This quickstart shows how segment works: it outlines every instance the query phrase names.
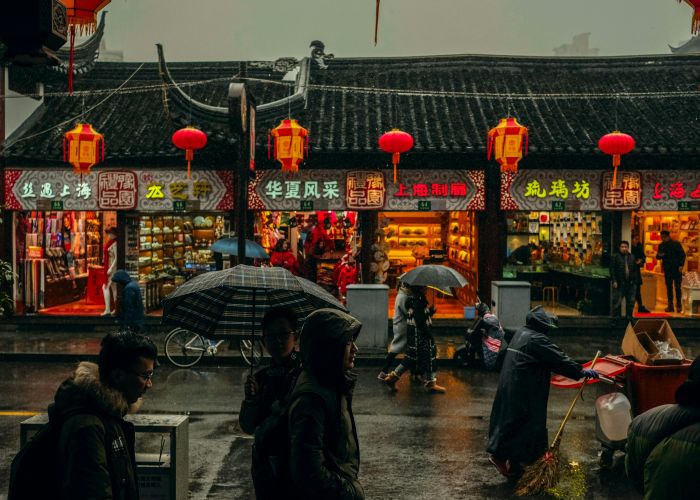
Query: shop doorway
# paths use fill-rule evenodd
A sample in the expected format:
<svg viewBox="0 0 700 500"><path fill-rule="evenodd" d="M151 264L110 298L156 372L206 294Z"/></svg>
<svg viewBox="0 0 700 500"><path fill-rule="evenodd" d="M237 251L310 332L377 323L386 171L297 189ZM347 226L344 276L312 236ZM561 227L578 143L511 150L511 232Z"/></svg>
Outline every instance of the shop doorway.
<svg viewBox="0 0 700 500"><path fill-rule="evenodd" d="M473 306L476 301L476 289L478 282L478 241L476 221L473 212L461 211L431 211L429 212L380 212L379 217L379 226L383 229L386 247L388 247L388 264L377 272L385 272L385 281L390 289L389 316L393 316L393 307L399 277L404 273L418 266L425 264L446 265L460 272L468 281L467 286L450 294L443 293L434 289L429 289L428 298L437 310L435 318L465 318L465 306Z"/></svg>

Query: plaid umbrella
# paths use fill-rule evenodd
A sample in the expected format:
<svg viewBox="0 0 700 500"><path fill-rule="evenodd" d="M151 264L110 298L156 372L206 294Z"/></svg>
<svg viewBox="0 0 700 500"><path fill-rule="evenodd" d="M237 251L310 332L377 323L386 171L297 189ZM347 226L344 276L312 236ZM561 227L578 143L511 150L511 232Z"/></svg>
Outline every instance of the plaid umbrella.
<svg viewBox="0 0 700 500"><path fill-rule="evenodd" d="M453 269L442 265L421 265L405 273L399 277L400 281L408 285L419 286L429 286L441 289L457 288L461 288L468 284L465 277Z"/></svg>
<svg viewBox="0 0 700 500"><path fill-rule="evenodd" d="M181 286L164 300L163 323L182 327L205 336L223 336L249 333L254 342L255 331L266 311L272 307L287 307L295 311L301 320L313 311L320 308L336 308L347 312L345 307L323 288L280 267L256 267L245 265L238 265L230 269L202 274L192 279Z"/></svg>

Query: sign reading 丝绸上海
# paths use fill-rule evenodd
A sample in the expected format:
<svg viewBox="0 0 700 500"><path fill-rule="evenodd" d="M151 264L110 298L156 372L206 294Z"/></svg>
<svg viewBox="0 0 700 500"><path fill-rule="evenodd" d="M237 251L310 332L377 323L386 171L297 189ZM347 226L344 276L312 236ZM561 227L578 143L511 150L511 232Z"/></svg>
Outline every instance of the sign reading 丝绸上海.
<svg viewBox="0 0 700 500"><path fill-rule="evenodd" d="M233 190L232 173L224 171L195 171L189 179L184 171L158 170L95 170L86 175L77 176L70 170L9 169L5 171L6 192L5 203L8 209L19 210L118 210L169 211L174 209L174 201L188 202L187 207L198 206L203 210L229 210L233 208Z"/></svg>
<svg viewBox="0 0 700 500"><path fill-rule="evenodd" d="M391 180L394 174L387 170L304 170L291 174L276 170L257 171L255 180L249 184L249 208L255 210L298 210L304 200L313 202L314 210L371 210L416 211L428 201L432 208L443 210L485 210L485 176L483 171L469 170L401 170L395 185Z"/></svg>
<svg viewBox="0 0 700 500"><path fill-rule="evenodd" d="M501 210L558 210L562 201L567 210L600 210L602 171L578 170L520 170L516 173L501 173Z"/></svg>

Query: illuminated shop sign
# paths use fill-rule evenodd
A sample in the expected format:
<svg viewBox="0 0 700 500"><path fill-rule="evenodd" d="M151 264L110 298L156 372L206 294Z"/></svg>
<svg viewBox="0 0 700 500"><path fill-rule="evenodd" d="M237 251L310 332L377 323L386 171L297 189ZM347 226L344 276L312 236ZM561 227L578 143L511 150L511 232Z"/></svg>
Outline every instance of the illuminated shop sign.
<svg viewBox="0 0 700 500"><path fill-rule="evenodd" d="M27 170L9 169L5 171L6 189L6 204L9 209L24 210L48 209L61 206L65 210L122 210L167 211L173 209L173 201L186 201L197 202L202 210L229 210L233 208L233 185L231 172L207 171L194 172L189 180L183 171L125 170L98 170L82 176L77 176L68 170Z"/></svg>
<svg viewBox="0 0 700 500"><path fill-rule="evenodd" d="M484 172L465 170L401 170L397 184L390 181L393 175L391 171L363 170L354 171L332 170L301 170L293 175L276 170L256 171L256 178L249 186L249 208L255 210L299 210L300 202L311 201L315 210L360 210L367 209L401 211L416 211L428 205L419 203L426 200L434 210L485 210Z"/></svg>
<svg viewBox="0 0 700 500"><path fill-rule="evenodd" d="M501 173L501 210L561 210L561 203L554 202L564 202L564 207L568 210L600 210L602 171L568 170L521 170L517 173Z"/></svg>

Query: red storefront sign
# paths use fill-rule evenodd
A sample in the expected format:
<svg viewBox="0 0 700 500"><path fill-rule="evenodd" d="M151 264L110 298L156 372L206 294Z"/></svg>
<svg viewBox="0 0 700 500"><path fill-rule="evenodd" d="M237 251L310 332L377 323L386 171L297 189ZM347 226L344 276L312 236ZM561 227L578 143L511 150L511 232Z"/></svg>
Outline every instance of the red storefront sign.
<svg viewBox="0 0 700 500"><path fill-rule="evenodd" d="M616 186L612 186L613 175L610 171L603 174L603 187L602 210L636 210L640 208L642 200L642 180L640 172L630 172L618 171Z"/></svg>

